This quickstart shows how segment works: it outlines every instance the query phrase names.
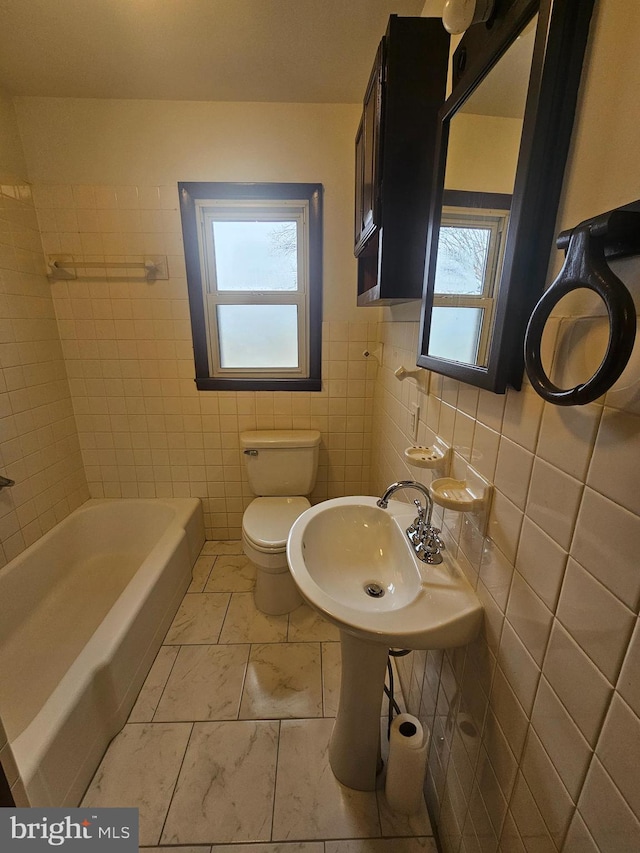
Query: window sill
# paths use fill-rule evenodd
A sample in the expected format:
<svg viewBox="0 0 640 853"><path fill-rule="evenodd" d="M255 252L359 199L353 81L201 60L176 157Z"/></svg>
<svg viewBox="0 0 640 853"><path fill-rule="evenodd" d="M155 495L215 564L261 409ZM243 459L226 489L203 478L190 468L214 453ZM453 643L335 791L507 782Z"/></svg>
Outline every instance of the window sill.
<svg viewBox="0 0 640 853"><path fill-rule="evenodd" d="M297 379L236 379L203 377L195 379L197 389L203 391L211 390L224 391L321 391L321 380L313 378Z"/></svg>

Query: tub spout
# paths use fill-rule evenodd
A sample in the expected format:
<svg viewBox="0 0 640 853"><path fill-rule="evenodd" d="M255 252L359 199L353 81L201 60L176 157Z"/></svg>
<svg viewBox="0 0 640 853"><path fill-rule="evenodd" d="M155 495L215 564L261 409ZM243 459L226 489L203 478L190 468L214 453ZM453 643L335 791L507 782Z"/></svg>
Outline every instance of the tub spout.
<svg viewBox="0 0 640 853"><path fill-rule="evenodd" d="M15 485L15 481L11 479L4 476L0 475L0 489L7 487L11 487Z"/></svg>

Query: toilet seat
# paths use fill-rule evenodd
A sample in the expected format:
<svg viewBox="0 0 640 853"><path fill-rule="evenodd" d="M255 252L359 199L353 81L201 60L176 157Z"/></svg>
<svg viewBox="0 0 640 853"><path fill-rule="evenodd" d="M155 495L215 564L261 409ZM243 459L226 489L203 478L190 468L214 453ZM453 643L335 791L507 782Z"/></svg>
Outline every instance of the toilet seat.
<svg viewBox="0 0 640 853"><path fill-rule="evenodd" d="M282 552L286 550L287 539L292 525L302 513L311 506L306 498L299 496L290 497L259 497L254 499L244 512L242 524L243 535L251 546L260 552L270 554Z"/></svg>

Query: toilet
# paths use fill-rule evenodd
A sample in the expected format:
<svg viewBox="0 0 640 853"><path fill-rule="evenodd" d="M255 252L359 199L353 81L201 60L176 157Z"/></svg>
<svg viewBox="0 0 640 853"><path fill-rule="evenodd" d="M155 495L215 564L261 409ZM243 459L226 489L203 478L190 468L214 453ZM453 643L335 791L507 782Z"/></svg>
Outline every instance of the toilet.
<svg viewBox="0 0 640 853"><path fill-rule="evenodd" d="M311 505L306 496L312 491L316 479L320 438L320 432L316 430L258 430L241 432L240 442L250 488L255 497L244 513L242 523L242 540L244 553L258 569L254 594L255 604L259 610L270 615L281 615L291 612L303 602L288 567L286 549L289 532L296 519Z"/></svg>

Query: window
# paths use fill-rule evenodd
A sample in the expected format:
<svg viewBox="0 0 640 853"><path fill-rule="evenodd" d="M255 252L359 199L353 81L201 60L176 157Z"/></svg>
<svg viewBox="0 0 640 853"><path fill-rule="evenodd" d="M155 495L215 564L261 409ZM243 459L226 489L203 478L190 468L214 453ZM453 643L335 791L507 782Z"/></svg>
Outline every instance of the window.
<svg viewBox="0 0 640 853"><path fill-rule="evenodd" d="M429 344L429 354L455 361L483 365L487 363L488 347L493 319L496 292L500 276L508 215L506 211L451 208L444 206L441 220L434 287L433 315L438 317L438 323L432 323Z"/></svg>
<svg viewBox="0 0 640 853"><path fill-rule="evenodd" d="M196 372L196 386L202 390L320 390L322 287L322 185L316 184L179 183L181 210Z"/></svg>

